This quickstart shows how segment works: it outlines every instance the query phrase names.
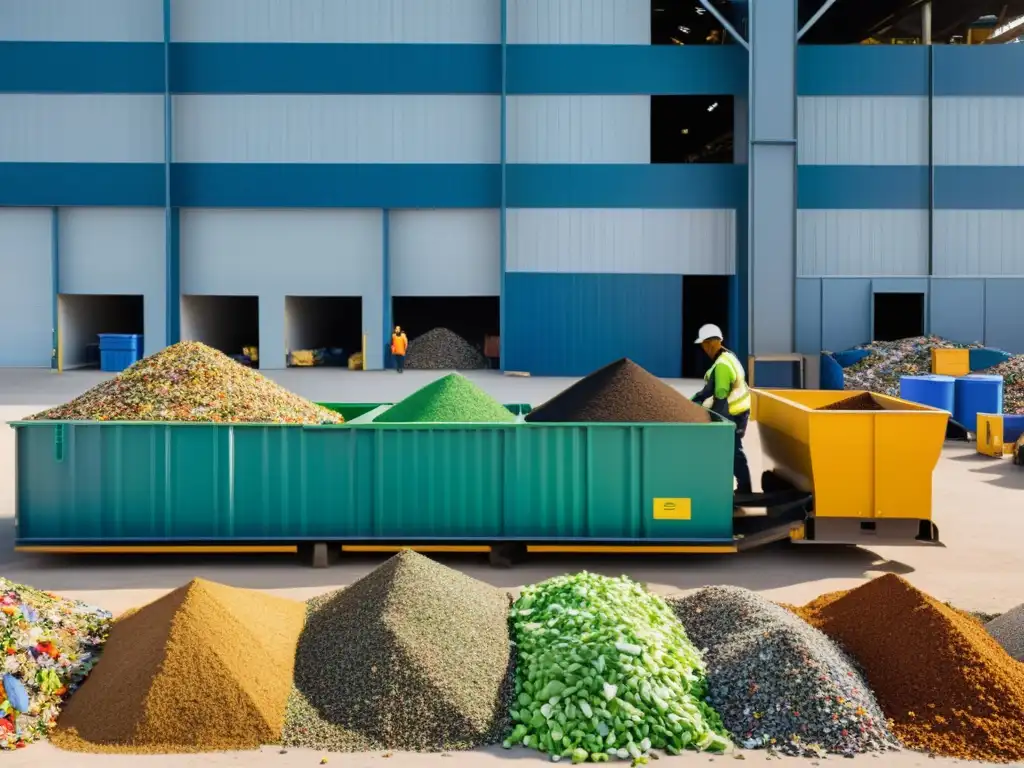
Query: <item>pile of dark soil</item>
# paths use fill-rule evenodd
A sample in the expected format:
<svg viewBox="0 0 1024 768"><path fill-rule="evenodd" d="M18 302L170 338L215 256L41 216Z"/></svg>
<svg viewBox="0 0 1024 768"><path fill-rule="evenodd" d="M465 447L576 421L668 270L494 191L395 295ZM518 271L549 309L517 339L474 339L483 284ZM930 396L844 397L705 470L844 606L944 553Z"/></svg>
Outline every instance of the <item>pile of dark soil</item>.
<svg viewBox="0 0 1024 768"><path fill-rule="evenodd" d="M862 393L816 409L822 411L879 411L886 409L875 401L870 393Z"/></svg>
<svg viewBox="0 0 1024 768"><path fill-rule="evenodd" d="M623 358L592 373L528 414L526 418L527 422L624 422L705 423L712 421L710 412L694 403L674 389L627 358Z"/></svg>

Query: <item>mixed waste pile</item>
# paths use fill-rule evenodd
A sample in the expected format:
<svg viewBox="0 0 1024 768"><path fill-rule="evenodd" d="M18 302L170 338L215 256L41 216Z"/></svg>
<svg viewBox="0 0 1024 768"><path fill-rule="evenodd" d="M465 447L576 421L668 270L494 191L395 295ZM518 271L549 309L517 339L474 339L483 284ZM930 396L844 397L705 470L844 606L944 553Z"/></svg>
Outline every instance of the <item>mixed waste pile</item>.
<svg viewBox="0 0 1024 768"><path fill-rule="evenodd" d="M457 334L446 328L435 328L411 340L409 344L405 360L405 367L409 369L430 370L468 370L485 369L489 367L488 361L481 351Z"/></svg>
<svg viewBox="0 0 1024 768"><path fill-rule="evenodd" d="M460 374L452 373L427 385L393 406L373 420L378 423L442 422L473 423L515 422L516 418L507 408Z"/></svg>
<svg viewBox="0 0 1024 768"><path fill-rule="evenodd" d="M733 750L736 746L818 758L908 748L961 759L1009 762L1024 760L1024 666L1003 648L1021 648L1024 605L991 622L992 638L980 619L937 602L895 575L882 576L851 591L827 594L800 608L775 605L753 592L733 587L709 587L667 602L626 577L610 578L583 572L525 587L518 598L408 551L400 553L350 587L302 603L198 579L116 620L96 661L111 622L108 613L4 581L0 614L7 650L0 746L12 749L49 734L55 746L77 752L173 753L252 749L271 743L335 751L469 749L491 743L525 747L572 763L626 760L638 766L662 752ZM73 692L55 723L62 699Z"/></svg>
<svg viewBox="0 0 1024 768"><path fill-rule="evenodd" d="M199 342L185 340L139 361L113 378L98 385L70 402L26 418L33 420L135 421L171 421L186 422L326 424L343 422L341 416L286 390L254 370Z"/></svg>
<svg viewBox="0 0 1024 768"><path fill-rule="evenodd" d="M65 698L76 690L96 663L110 628L112 614L76 601L72 601L0 578L0 638L4 653L2 690L3 700L0 706L0 749L20 748L50 734Z"/></svg>

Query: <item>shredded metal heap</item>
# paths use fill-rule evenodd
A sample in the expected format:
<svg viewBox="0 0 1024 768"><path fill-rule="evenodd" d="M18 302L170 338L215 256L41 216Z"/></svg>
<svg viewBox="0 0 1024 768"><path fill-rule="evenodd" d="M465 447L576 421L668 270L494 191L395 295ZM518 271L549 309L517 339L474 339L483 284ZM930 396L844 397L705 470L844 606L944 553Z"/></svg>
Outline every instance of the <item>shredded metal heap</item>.
<svg viewBox="0 0 1024 768"><path fill-rule="evenodd" d="M172 753L251 749L279 741L292 678L295 649L305 616L305 606L299 602L197 579L162 598L116 621L101 661L64 710L52 739L59 748L84 752Z"/></svg>
<svg viewBox="0 0 1024 768"><path fill-rule="evenodd" d="M224 354L199 342L188 341L178 343L140 361L113 378L94 387L68 403L29 417L33 420L139 421L326 424L343 422L340 415L298 396Z"/></svg>
<svg viewBox="0 0 1024 768"><path fill-rule="evenodd" d="M295 688L289 702L284 742L291 746L342 751L385 749L428 751L471 748L500 741L509 725L509 707L512 690L513 662L508 622L509 596L501 591L409 551L400 553L350 587L310 601L308 620L296 653Z"/></svg>
<svg viewBox="0 0 1024 768"><path fill-rule="evenodd" d="M789 755L820 756L829 753L849 755L897 748L885 724L885 718L867 684L844 653L824 635L782 607L749 590L719 585L670 602L691 639L705 650L708 680L708 703L718 711L725 725L746 748L767 748Z"/></svg>
<svg viewBox="0 0 1024 768"><path fill-rule="evenodd" d="M443 422L470 423L514 422L516 418L507 408L466 378L456 372L435 381L415 392L374 419L378 423Z"/></svg>
<svg viewBox="0 0 1024 768"><path fill-rule="evenodd" d="M486 369L489 363L482 352L474 347L462 337L447 328L435 328L415 338L410 341L405 360L405 367L410 369L431 370L465 370Z"/></svg>
<svg viewBox="0 0 1024 768"><path fill-rule="evenodd" d="M529 422L622 422L707 423L711 421L710 413L629 359L623 358L588 375L528 414L525 420Z"/></svg>

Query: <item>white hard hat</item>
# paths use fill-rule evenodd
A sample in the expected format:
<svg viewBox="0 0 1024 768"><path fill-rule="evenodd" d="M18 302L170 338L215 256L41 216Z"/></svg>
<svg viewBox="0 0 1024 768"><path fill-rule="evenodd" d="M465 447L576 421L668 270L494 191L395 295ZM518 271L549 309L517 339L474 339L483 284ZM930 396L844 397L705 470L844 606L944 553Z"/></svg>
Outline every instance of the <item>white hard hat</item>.
<svg viewBox="0 0 1024 768"><path fill-rule="evenodd" d="M716 339L724 340L724 335L722 331L717 325L711 324L705 324L699 329L698 336L694 343L697 344L701 344L708 340L718 338Z"/></svg>

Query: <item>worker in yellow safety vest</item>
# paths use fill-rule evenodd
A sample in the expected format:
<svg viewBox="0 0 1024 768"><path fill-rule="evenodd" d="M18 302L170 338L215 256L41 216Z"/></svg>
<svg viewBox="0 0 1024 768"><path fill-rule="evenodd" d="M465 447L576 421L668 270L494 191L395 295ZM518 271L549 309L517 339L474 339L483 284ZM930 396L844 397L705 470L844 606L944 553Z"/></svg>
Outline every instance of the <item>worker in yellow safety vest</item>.
<svg viewBox="0 0 1024 768"><path fill-rule="evenodd" d="M751 404L751 393L746 383L743 366L736 355L724 347L722 330L717 325L708 324L701 326L695 343L701 346L706 355L713 361L705 376L705 387L692 398L694 402L704 404L710 399L712 411L735 423L734 474L737 494L752 494L752 482L748 463L742 443L748 424Z"/></svg>

